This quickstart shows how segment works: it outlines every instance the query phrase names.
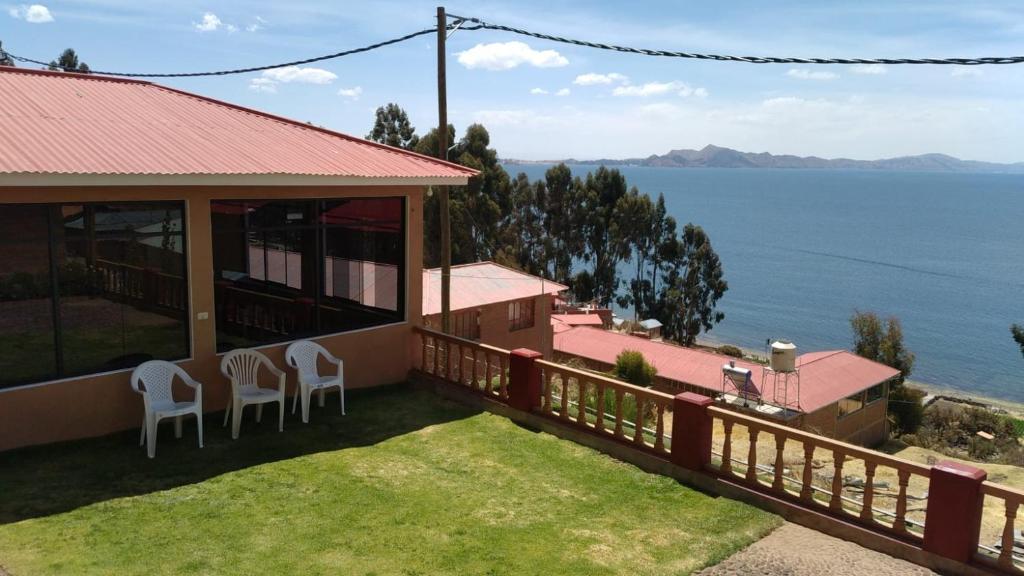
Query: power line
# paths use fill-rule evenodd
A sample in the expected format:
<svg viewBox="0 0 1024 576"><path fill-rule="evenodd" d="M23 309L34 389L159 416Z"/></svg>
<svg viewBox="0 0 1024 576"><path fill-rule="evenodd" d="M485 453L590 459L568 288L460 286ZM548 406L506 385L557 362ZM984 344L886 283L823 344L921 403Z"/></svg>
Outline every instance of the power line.
<svg viewBox="0 0 1024 576"><path fill-rule="evenodd" d="M969 58L806 58L759 56L744 56L709 54L629 47L575 39L540 33L503 25L489 23L474 17L466 17L449 14L449 18L454 19L456 23L471 22L477 26L460 28L464 30L479 30L484 29L502 31L545 40L579 46L631 54L689 59L734 62L742 62L756 64L837 64L841 65L870 64L898 65L905 64L958 65L1013 64L1024 63L1024 56Z"/></svg>
<svg viewBox="0 0 1024 576"><path fill-rule="evenodd" d="M417 31L409 34L361 47L334 53L295 61L251 67L214 71L178 73L142 73L134 72L130 73L90 70L89 74L97 75L144 78L200 77L234 75L261 71L291 66L295 66L328 60L370 51L410 40L428 34L436 34L436 29L430 28ZM18 62L35 64L49 67L50 63L16 55L0 48L0 61L5 55ZM77 72L77 69L57 66L61 70L67 72ZM477 29L477 27L462 27L463 30ZM455 28L458 24L452 24L449 29Z"/></svg>

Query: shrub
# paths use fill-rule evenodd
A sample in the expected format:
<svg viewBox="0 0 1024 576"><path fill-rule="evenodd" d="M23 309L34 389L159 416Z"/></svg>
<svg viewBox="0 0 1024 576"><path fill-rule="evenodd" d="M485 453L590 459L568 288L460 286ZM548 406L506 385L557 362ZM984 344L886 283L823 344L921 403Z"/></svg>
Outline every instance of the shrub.
<svg viewBox="0 0 1024 576"><path fill-rule="evenodd" d="M924 409L922 401L926 394L923 390L905 385L894 385L890 391L888 403L888 409L893 421L893 426L897 436L904 434L916 432L924 419Z"/></svg>
<svg viewBox="0 0 1024 576"><path fill-rule="evenodd" d="M736 346L730 345L723 345L718 347L717 351L721 354L737 358L743 358L744 354L742 350Z"/></svg>
<svg viewBox="0 0 1024 576"><path fill-rule="evenodd" d="M624 350L616 357L616 364L613 370L613 376L619 379L638 386L647 387L651 386L657 373L656 368L647 362L640 352L633 350Z"/></svg>

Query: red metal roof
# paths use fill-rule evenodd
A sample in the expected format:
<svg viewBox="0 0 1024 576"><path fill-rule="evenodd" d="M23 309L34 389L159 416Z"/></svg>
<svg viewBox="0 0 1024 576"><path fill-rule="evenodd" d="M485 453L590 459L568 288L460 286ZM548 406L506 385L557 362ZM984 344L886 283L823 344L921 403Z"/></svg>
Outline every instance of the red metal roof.
<svg viewBox="0 0 1024 576"><path fill-rule="evenodd" d="M546 294L556 294L567 289L564 285L490 262L481 262L469 264L453 266L451 270L451 310L455 311ZM423 269L423 315L439 314L441 310L441 270L437 269Z"/></svg>
<svg viewBox="0 0 1024 576"><path fill-rule="evenodd" d="M603 320L596 314L551 314L552 322L557 322L572 326L581 326L583 325L598 326L603 326Z"/></svg>
<svg viewBox="0 0 1024 576"><path fill-rule="evenodd" d="M702 350L688 348L590 327L577 327L569 330L556 332L554 336L554 349L559 352L591 359L613 365L618 354L627 349L639 351L658 371L658 375L667 379L690 384L714 391L722 390L722 366L734 359L737 367L751 370L755 387L761 388L762 365ZM827 351L801 355L796 361L800 371L800 392L799 407L804 412L810 413L899 375L896 370L845 351Z"/></svg>
<svg viewBox="0 0 1024 576"><path fill-rule="evenodd" d="M395 180L395 184L418 179L442 179L456 184L477 173L468 168L235 105L146 82L105 77L0 67L0 175L143 175L152 176L211 175L308 176Z"/></svg>

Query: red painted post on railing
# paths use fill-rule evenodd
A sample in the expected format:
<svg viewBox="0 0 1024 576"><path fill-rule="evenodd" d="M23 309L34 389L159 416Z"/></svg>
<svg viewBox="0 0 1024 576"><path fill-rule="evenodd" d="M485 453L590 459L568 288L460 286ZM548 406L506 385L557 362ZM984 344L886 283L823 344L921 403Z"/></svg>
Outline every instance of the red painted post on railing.
<svg viewBox="0 0 1024 576"><path fill-rule="evenodd" d="M528 412L540 406L540 401L542 388L540 367L536 365L535 361L543 357L543 354L526 348L520 348L510 352L510 357L508 391L508 403L511 407Z"/></svg>
<svg viewBox="0 0 1024 576"><path fill-rule="evenodd" d="M931 468L923 546L926 551L963 563L968 563L978 549L983 501L982 485L988 476L985 470L954 462L944 461Z"/></svg>
<svg viewBox="0 0 1024 576"><path fill-rule="evenodd" d="M707 409L714 402L711 398L690 392L685 392L674 396L673 407L671 458L672 463L691 470L703 471L711 460L713 425L712 418Z"/></svg>

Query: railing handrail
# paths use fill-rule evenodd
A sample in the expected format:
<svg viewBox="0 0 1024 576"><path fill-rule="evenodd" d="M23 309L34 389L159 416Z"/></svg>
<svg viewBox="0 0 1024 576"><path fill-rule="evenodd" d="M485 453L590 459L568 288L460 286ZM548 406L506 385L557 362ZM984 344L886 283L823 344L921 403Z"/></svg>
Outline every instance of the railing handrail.
<svg viewBox="0 0 1024 576"><path fill-rule="evenodd" d="M434 338L453 342L463 346L484 350L497 355L510 356L511 352L505 349L448 334L428 328L420 326L414 326L413 330L419 333L428 335Z"/></svg>
<svg viewBox="0 0 1024 576"><path fill-rule="evenodd" d="M607 386L613 388L619 388L636 395L654 399L670 405L674 396L662 392L628 383L597 373L567 366L566 365L544 360L537 360L536 364L553 370L562 373L568 373L594 381L595 380L600 381Z"/></svg>
<svg viewBox="0 0 1024 576"><path fill-rule="evenodd" d="M724 420L728 419L746 426L756 428L760 431L764 430L792 439L841 452L845 456L851 456L905 471L925 477L930 478L930 467L897 457L830 438L774 423L717 406L710 406L708 409L711 414Z"/></svg>
<svg viewBox="0 0 1024 576"><path fill-rule="evenodd" d="M982 482L982 493L1007 500L1013 500L1024 504L1024 491L1019 490L1008 486L988 481Z"/></svg>

